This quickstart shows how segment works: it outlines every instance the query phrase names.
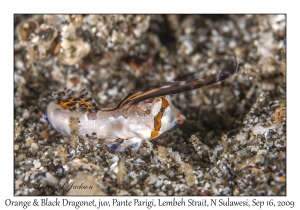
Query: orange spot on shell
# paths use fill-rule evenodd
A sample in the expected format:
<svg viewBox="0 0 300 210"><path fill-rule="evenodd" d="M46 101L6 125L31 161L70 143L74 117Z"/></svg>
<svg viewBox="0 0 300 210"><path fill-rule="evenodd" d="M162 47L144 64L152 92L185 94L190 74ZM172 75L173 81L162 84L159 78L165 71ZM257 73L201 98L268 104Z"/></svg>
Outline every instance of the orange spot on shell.
<svg viewBox="0 0 300 210"><path fill-rule="evenodd" d="M156 136L155 137L158 135L158 131L160 130L161 126L161 118L162 118L164 113L164 109L166 109L169 105L168 101L164 98L166 97L165 96L161 97L162 101L161 107L161 111L159 111L157 115L154 118L154 130L156 130L152 132L157 132ZM156 135L151 133L151 136L153 139L152 135Z"/></svg>
<svg viewBox="0 0 300 210"><path fill-rule="evenodd" d="M152 131L151 134L151 138L154 138L158 136L159 132L157 131Z"/></svg>
<svg viewBox="0 0 300 210"><path fill-rule="evenodd" d="M163 115L163 112L159 112L155 118L154 119L154 127L155 131L159 131L159 130L161 127L161 119Z"/></svg>
<svg viewBox="0 0 300 210"><path fill-rule="evenodd" d="M162 96L162 103L161 107L165 109L169 106L169 105L168 101L164 98Z"/></svg>

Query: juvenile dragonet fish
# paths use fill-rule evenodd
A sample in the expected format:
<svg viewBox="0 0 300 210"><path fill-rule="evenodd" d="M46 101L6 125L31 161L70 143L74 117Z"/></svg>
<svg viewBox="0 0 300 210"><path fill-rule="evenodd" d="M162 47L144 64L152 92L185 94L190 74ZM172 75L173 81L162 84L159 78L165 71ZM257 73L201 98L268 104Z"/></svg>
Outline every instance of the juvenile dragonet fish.
<svg viewBox="0 0 300 210"><path fill-rule="evenodd" d="M112 150L123 151L129 148L132 152L136 152L139 148L143 140L147 141L155 138L174 127L177 124L182 124L186 117L171 103L170 94L177 94L200 88L217 83L231 77L238 68L238 63L235 55L234 61L219 73L200 78L186 81L178 81L170 82L148 89L128 94L117 106L109 108L99 108L97 104L85 89L78 93L66 88L60 92L53 92L51 96L46 100L50 101L47 107L47 116L50 123L55 130L66 136L71 136L70 125L70 117L74 117L79 119L79 134L86 136L93 136L101 141Z"/></svg>

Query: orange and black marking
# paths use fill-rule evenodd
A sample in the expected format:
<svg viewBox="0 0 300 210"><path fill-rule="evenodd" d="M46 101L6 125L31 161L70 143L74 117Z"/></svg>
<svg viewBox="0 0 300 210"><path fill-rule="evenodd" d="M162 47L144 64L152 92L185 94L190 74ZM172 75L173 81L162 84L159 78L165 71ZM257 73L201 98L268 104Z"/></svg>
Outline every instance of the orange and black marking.
<svg viewBox="0 0 300 210"><path fill-rule="evenodd" d="M161 120L165 111L165 110L169 105L168 101L166 100L166 96L162 96L161 98L162 100L161 108L157 115L154 118L154 131L151 132L151 138L154 138L158 136L160 128L161 128Z"/></svg>
<svg viewBox="0 0 300 210"><path fill-rule="evenodd" d="M52 94L47 100L55 103L64 109L75 110L79 109L79 111L87 111L91 113L91 115L88 115L89 118L94 119L96 115L94 114L99 110L98 106L94 100L90 96L89 92L88 92L84 89L77 94L73 91L69 89L65 88L63 91L59 92L53 92Z"/></svg>
<svg viewBox="0 0 300 210"><path fill-rule="evenodd" d="M184 117L182 120L182 117L181 113L179 113L177 114L178 124L183 124L184 122Z"/></svg>
<svg viewBox="0 0 300 210"><path fill-rule="evenodd" d="M58 105L64 108L64 109L68 109L73 110L75 109L75 102L73 98L69 98L69 99L62 101L58 101L60 102L56 105Z"/></svg>

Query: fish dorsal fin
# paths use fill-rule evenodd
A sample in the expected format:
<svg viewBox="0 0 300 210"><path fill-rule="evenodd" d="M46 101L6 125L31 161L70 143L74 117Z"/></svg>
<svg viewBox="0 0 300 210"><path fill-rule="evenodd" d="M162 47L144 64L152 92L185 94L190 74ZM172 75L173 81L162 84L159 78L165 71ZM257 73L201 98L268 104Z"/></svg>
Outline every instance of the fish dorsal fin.
<svg viewBox="0 0 300 210"><path fill-rule="evenodd" d="M168 95L176 94L185 92L197 89L211 85L222 81L232 76L238 69L238 64L237 57L235 54L234 60L226 67L219 73L214 74L201 78L184 81L167 82L158 86L141 91L129 93L115 108L107 109L103 109L103 111L111 111L122 108L126 105L134 104L147 99L152 98Z"/></svg>

